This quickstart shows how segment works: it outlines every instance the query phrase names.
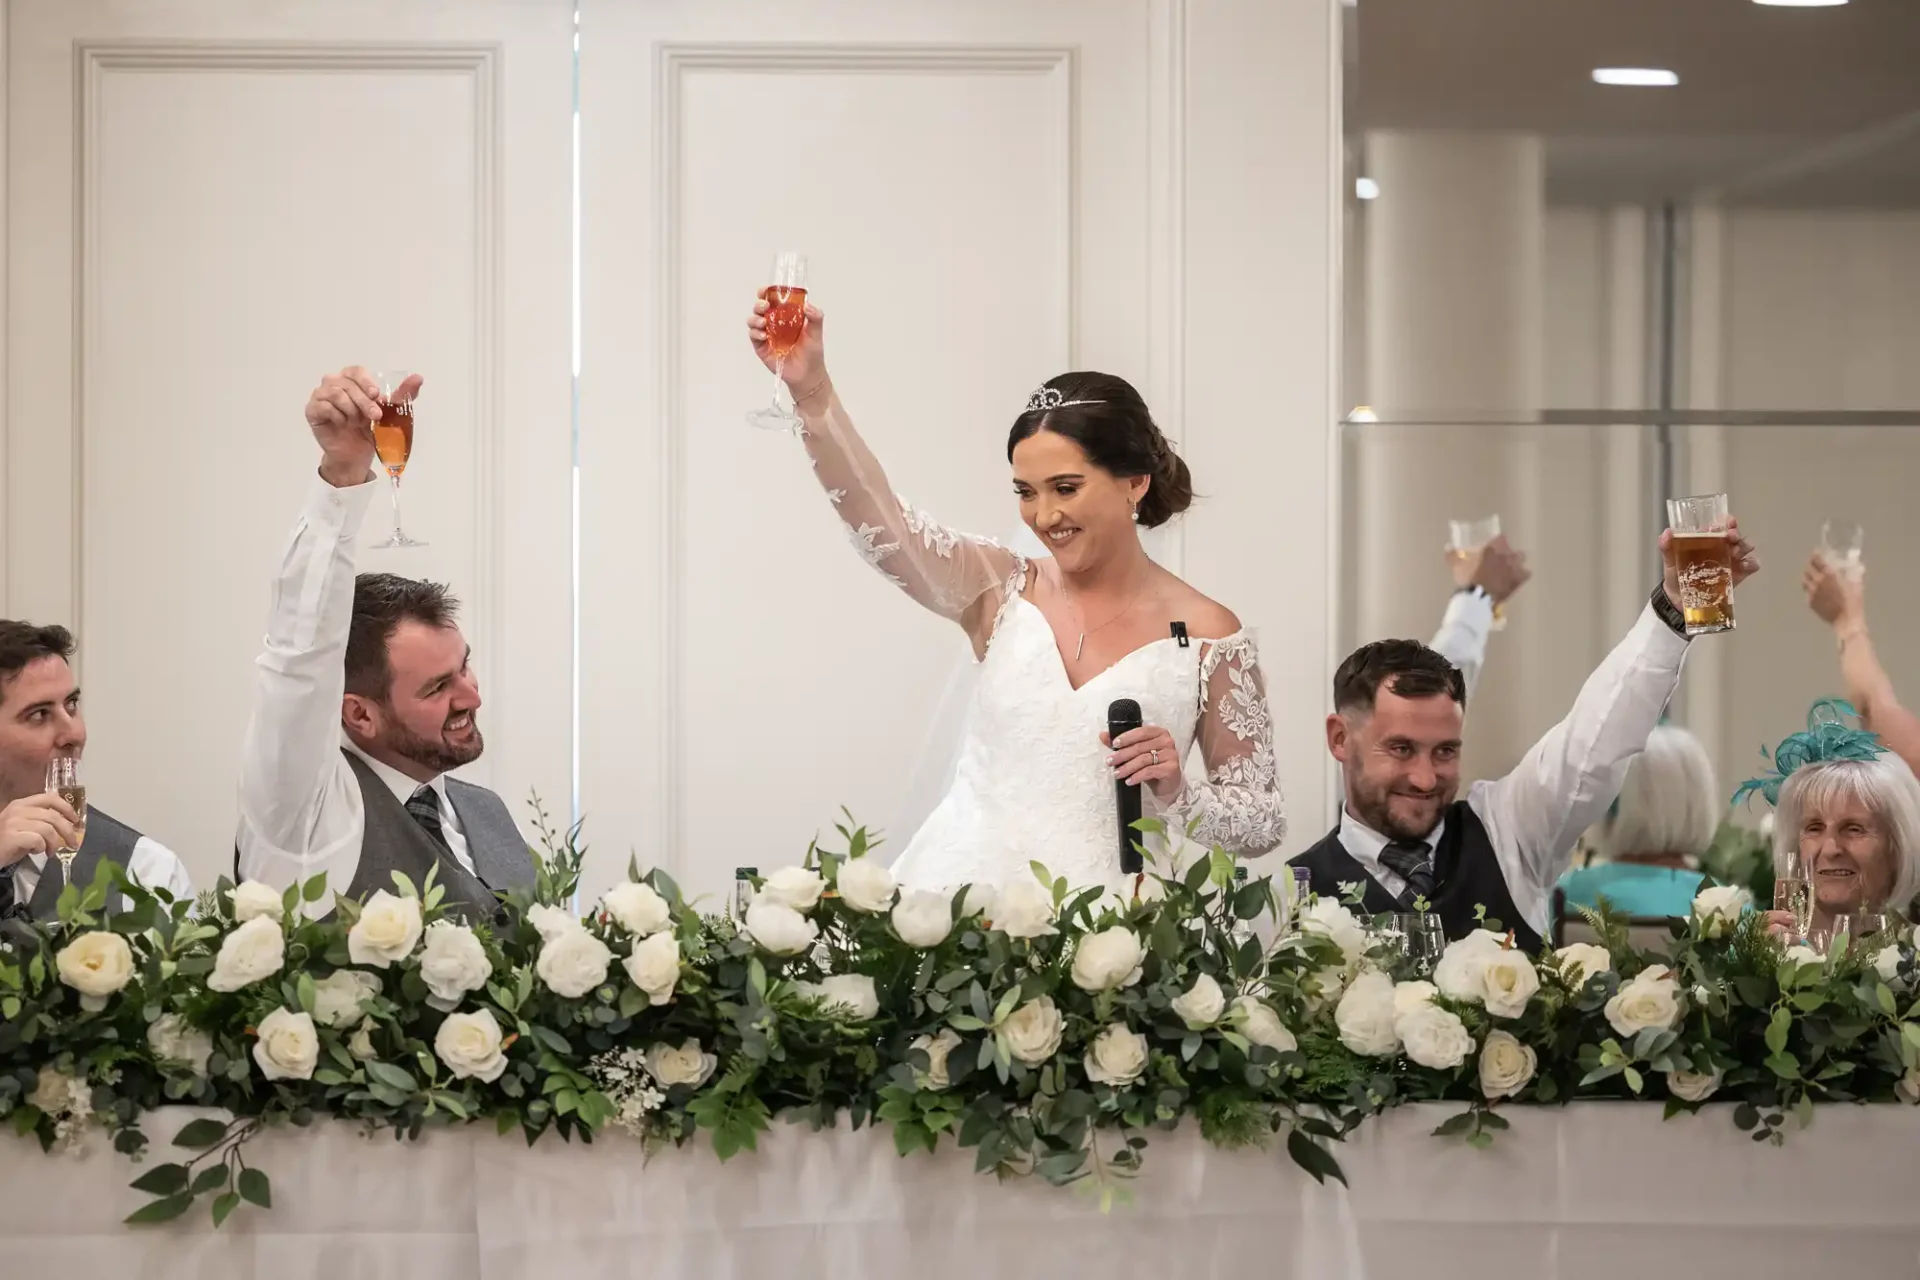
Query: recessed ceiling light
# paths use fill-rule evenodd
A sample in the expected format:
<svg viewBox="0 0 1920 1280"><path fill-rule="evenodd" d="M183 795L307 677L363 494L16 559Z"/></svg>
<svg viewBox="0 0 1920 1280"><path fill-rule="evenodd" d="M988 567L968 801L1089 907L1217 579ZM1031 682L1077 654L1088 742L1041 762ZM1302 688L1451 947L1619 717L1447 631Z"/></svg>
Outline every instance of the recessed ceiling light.
<svg viewBox="0 0 1920 1280"><path fill-rule="evenodd" d="M1624 67L1605 67L1593 69L1592 78L1598 84L1614 86L1665 87L1676 86L1680 81L1676 73L1668 69Z"/></svg>
<svg viewBox="0 0 1920 1280"><path fill-rule="evenodd" d="M1358 177L1355 183L1355 194L1358 199L1365 201L1372 200L1379 196L1379 187L1377 182L1369 177Z"/></svg>
<svg viewBox="0 0 1920 1280"><path fill-rule="evenodd" d="M1837 7L1847 4L1850 0L1753 0L1756 4L1774 7Z"/></svg>

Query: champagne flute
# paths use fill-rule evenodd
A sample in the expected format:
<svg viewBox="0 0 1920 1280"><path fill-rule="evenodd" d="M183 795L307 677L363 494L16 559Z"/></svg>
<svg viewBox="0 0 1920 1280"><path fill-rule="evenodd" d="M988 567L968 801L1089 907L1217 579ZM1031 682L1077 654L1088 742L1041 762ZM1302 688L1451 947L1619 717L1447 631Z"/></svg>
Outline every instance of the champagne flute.
<svg viewBox="0 0 1920 1280"><path fill-rule="evenodd" d="M783 251L776 255L765 294L768 310L765 317L768 346L775 363L775 381L772 402L767 408L755 410L747 415L748 424L764 429L796 431L801 421L791 407L791 399L780 371L786 357L800 340L806 328L807 260L802 253Z"/></svg>
<svg viewBox="0 0 1920 1280"><path fill-rule="evenodd" d="M57 756L49 761L46 777L46 791L57 795L71 807L77 818L73 847L60 847L53 851L60 864L63 887L71 883L71 865L84 841L87 816L87 801L86 788L80 777L79 758L71 756Z"/></svg>
<svg viewBox="0 0 1920 1280"><path fill-rule="evenodd" d="M374 545L374 549L402 548L425 546L426 542L409 537L402 528L400 505L400 482L410 458L415 428L415 407L411 399L396 399L398 392L412 374L403 370L379 370L371 374L379 387L378 402L382 415L372 428L377 453L389 479L392 503L393 527L388 539Z"/></svg>
<svg viewBox="0 0 1920 1280"><path fill-rule="evenodd" d="M1774 910L1791 912L1794 922L1794 941L1804 941L1809 937L1813 906L1809 872L1804 856L1795 844L1786 850L1783 867L1774 882Z"/></svg>
<svg viewBox="0 0 1920 1280"><path fill-rule="evenodd" d="M1864 528L1860 523L1846 520L1827 520L1823 525L1821 538L1820 557L1831 567L1845 577L1856 578L1862 573L1863 564Z"/></svg>
<svg viewBox="0 0 1920 1280"><path fill-rule="evenodd" d="M1450 559L1462 564L1481 555L1487 545L1501 534L1501 517L1497 513L1484 518L1475 520L1450 519L1450 538L1446 549ZM1503 603L1494 603L1492 611L1492 629L1497 631L1505 629L1506 619Z"/></svg>

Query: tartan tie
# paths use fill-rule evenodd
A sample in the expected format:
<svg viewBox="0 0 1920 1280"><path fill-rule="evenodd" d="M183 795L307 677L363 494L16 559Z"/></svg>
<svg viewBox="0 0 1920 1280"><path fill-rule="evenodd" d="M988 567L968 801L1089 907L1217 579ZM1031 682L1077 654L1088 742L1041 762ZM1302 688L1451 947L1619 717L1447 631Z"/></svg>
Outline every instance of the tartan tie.
<svg viewBox="0 0 1920 1280"><path fill-rule="evenodd" d="M1411 911L1415 897L1431 899L1436 883L1429 861L1429 851L1425 842L1403 841L1392 841L1382 851L1379 858L1382 865L1395 872L1405 881L1406 891L1401 895L1400 906Z"/></svg>
<svg viewBox="0 0 1920 1280"><path fill-rule="evenodd" d="M414 820L444 852L451 853L450 845L444 834L438 797L432 787L423 785L414 792L405 805L407 811Z"/></svg>

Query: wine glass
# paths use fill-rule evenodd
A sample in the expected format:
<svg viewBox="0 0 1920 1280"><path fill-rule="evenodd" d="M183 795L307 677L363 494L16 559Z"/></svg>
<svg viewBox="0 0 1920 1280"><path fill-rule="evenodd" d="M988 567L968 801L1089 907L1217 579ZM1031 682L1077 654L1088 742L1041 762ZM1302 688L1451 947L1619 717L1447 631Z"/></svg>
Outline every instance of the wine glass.
<svg viewBox="0 0 1920 1280"><path fill-rule="evenodd" d="M1805 858L1795 843L1786 849L1782 867L1774 882L1774 910L1792 912L1794 923L1794 941L1805 941L1809 936L1813 906L1809 872Z"/></svg>
<svg viewBox="0 0 1920 1280"><path fill-rule="evenodd" d="M423 541L409 537L402 528L400 505L400 482L410 457L415 431L415 406L411 399L396 399L397 394L412 374L403 370L378 370L371 374L379 388L378 402L382 415L372 428L377 453L390 481L393 522L391 534L385 541L373 544L375 549L418 547L428 545Z"/></svg>
<svg viewBox="0 0 1920 1280"><path fill-rule="evenodd" d="M1864 527L1857 522L1845 520L1828 520L1823 524L1819 552L1823 561L1845 577L1856 578L1862 573L1863 561Z"/></svg>
<svg viewBox="0 0 1920 1280"><path fill-rule="evenodd" d="M80 777L80 762L76 756L55 756L49 761L46 777L46 791L57 795L71 807L77 818L73 847L60 847L53 851L60 864L63 887L71 883L71 865L84 841L87 816L86 788Z"/></svg>
<svg viewBox="0 0 1920 1280"><path fill-rule="evenodd" d="M785 251L776 254L764 296L769 308L765 317L768 347L775 363L775 381L772 400L768 407L750 412L746 417L749 424L763 429L795 431L801 426L800 420L791 407L791 399L780 371L785 359L804 334L806 324L807 258L799 252Z"/></svg>
<svg viewBox="0 0 1920 1280"><path fill-rule="evenodd" d="M1404 954L1420 978L1429 977L1445 949L1446 943L1440 917L1432 912L1397 913L1396 926L1404 940Z"/></svg>
<svg viewBox="0 0 1920 1280"><path fill-rule="evenodd" d="M1450 559L1461 562L1477 558L1489 543L1501 535L1501 519L1497 513L1480 519L1454 519L1449 521L1450 535L1446 550ZM1505 629L1506 619L1503 603L1495 603L1492 612L1492 629L1497 631Z"/></svg>

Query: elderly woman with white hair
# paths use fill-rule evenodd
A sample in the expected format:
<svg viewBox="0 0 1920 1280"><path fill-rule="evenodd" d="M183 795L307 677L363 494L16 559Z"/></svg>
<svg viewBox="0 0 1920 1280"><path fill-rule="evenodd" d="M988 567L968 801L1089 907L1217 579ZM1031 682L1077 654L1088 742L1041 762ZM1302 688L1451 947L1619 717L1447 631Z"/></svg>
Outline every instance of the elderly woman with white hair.
<svg viewBox="0 0 1920 1280"><path fill-rule="evenodd" d="M1558 882L1569 906L1597 908L1603 898L1613 911L1639 917L1686 916L1703 879L1697 865L1713 841L1725 811L1711 762L1699 741L1684 728L1663 724L1654 729L1643 752L1632 760L1613 810L1589 833L1596 861L1569 871Z"/></svg>
<svg viewBox="0 0 1920 1280"><path fill-rule="evenodd" d="M1830 936L1838 923L1857 913L1887 913L1911 920L1913 899L1920 890L1920 784L1910 767L1875 735L1844 723L1853 710L1848 704L1830 701L1814 704L1807 732L1791 736L1774 752L1775 774L1743 784L1735 800L1759 791L1775 804L1774 853L1776 876L1785 878L1796 866L1803 869L1812 892L1810 937ZM1774 911L1769 918L1777 933L1790 934L1795 926L1792 911Z"/></svg>

